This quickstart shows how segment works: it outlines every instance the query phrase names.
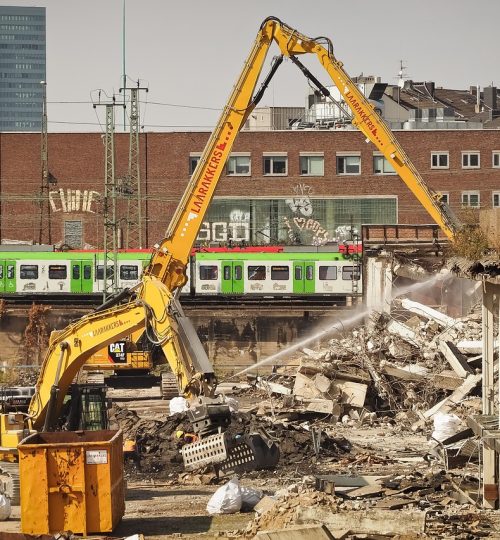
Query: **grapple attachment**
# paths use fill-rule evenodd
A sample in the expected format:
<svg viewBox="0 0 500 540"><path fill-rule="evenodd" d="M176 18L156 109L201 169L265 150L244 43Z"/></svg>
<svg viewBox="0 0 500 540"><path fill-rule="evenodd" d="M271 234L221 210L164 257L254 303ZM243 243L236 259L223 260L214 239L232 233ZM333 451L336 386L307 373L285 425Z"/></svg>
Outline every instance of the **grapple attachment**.
<svg viewBox="0 0 500 540"><path fill-rule="evenodd" d="M252 470L276 467L279 459L279 448L276 443L266 436L259 433L254 433L233 438L223 433L210 435L196 442L184 445L181 450L186 470L194 470L209 465L214 465L217 470L226 474L231 473L239 473Z"/></svg>

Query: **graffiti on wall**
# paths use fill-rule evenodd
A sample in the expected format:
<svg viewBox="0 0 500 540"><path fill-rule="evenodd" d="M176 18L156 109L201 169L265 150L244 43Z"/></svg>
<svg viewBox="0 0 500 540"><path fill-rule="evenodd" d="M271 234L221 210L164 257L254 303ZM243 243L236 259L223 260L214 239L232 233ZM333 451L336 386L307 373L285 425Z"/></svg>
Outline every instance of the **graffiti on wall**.
<svg viewBox="0 0 500 540"><path fill-rule="evenodd" d="M203 242L224 242L231 240L235 242L250 242L250 213L239 209L233 209L230 213L228 221L208 222L203 222L198 235L197 240Z"/></svg>
<svg viewBox="0 0 500 540"><path fill-rule="evenodd" d="M313 206L310 197L313 191L310 185L299 183L293 188L294 196L285 200L286 203L295 215L290 220L287 216L283 218L289 240L293 243L299 243L306 232L309 237L312 245L322 245L329 241L329 235L327 230L323 227L319 221L311 217L313 213Z"/></svg>
<svg viewBox="0 0 500 540"><path fill-rule="evenodd" d="M59 190L53 190L49 192L49 200L52 212L62 212L66 213L73 212L84 212L95 213L95 205L101 196L99 192L91 190L65 189L60 188Z"/></svg>
<svg viewBox="0 0 500 540"><path fill-rule="evenodd" d="M300 183L293 187L294 196L285 200L286 204L289 206L293 213L299 213L306 217L311 216L313 212L313 207L309 195L313 194L312 193L312 187L302 183Z"/></svg>

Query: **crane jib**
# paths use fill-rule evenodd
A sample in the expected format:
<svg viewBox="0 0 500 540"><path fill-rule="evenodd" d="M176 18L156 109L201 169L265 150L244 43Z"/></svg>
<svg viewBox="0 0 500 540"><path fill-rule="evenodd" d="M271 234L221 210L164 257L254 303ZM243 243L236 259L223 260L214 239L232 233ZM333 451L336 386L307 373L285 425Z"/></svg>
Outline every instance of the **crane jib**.
<svg viewBox="0 0 500 540"><path fill-rule="evenodd" d="M222 160L223 152L227 145L227 143L220 143L215 148L208 162L208 165L203 176L203 180L198 187L194 195L190 212L198 214L201 212L202 205L206 198L214 178L215 174L221 165L225 165Z"/></svg>

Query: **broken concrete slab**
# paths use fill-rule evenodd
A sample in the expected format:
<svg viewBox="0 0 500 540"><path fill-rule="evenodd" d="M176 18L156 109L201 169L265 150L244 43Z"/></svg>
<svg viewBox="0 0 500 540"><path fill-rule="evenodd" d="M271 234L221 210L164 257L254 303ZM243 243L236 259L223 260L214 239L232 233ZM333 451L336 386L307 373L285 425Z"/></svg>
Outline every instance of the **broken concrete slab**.
<svg viewBox="0 0 500 540"><path fill-rule="evenodd" d="M293 394L297 397L308 399L321 398L323 395L317 388L314 381L308 377L300 373L296 373L295 380L293 390Z"/></svg>
<svg viewBox="0 0 500 540"><path fill-rule="evenodd" d="M403 366L398 366L383 359L380 363L381 369L384 374L400 379L411 381L426 381L429 377L429 371L422 366L414 364Z"/></svg>
<svg viewBox="0 0 500 540"><path fill-rule="evenodd" d="M319 373L315 375L314 379L314 383L316 387L321 393L326 394L329 392L332 383L330 379L322 374L320 373Z"/></svg>
<svg viewBox="0 0 500 540"><path fill-rule="evenodd" d="M345 381L338 379L333 381L331 387L331 392L339 395L341 403L356 407L363 407L365 402L368 385L353 382L351 381Z"/></svg>
<svg viewBox="0 0 500 540"><path fill-rule="evenodd" d="M479 383L482 378L482 374L477 374L473 375L469 375L459 387L451 394L423 413L424 417L428 419L432 418L437 412L447 412L462 401Z"/></svg>
<svg viewBox="0 0 500 540"><path fill-rule="evenodd" d="M329 509L299 506L296 511L297 523L319 522L325 524L332 533L348 529L360 534L415 534L425 532L426 513L421 511L396 511L377 509L364 510L363 512L357 511L345 511L334 513Z"/></svg>
<svg viewBox="0 0 500 540"><path fill-rule="evenodd" d="M264 495L260 501L255 505L253 510L258 514L263 514L273 509L276 505L278 501L274 498L266 495Z"/></svg>
<svg viewBox="0 0 500 540"><path fill-rule="evenodd" d="M453 370L445 370L441 372L433 375L432 380L432 384L437 387L442 389L449 390L454 390L460 386L464 380L461 376L460 378Z"/></svg>
<svg viewBox="0 0 500 540"><path fill-rule="evenodd" d="M464 326L463 322L457 320L441 312L423 304L411 300L405 297L401 302L402 307L407 310L418 315L435 321L445 328L454 328L460 330Z"/></svg>
<svg viewBox="0 0 500 540"><path fill-rule="evenodd" d="M440 340L438 345L439 349L452 368L459 377L465 378L469 374L475 372L467 362L467 357L463 354L460 351L452 342L448 341L442 341Z"/></svg>
<svg viewBox="0 0 500 540"><path fill-rule="evenodd" d="M326 526L322 525L300 525L296 526L288 527L286 529L263 531L258 532L254 537L255 540L309 540L312 538L320 540L340 540L346 536L349 531L344 530L341 536L332 534Z"/></svg>
<svg viewBox="0 0 500 540"><path fill-rule="evenodd" d="M393 319L389 321L386 327L387 331L394 335L398 336L417 348L419 344L416 332L404 324Z"/></svg>
<svg viewBox="0 0 500 540"><path fill-rule="evenodd" d="M265 380L259 378L256 384L257 387L266 391L277 394L284 395L291 395L293 390L281 384Z"/></svg>
<svg viewBox="0 0 500 540"><path fill-rule="evenodd" d="M320 399L314 399L307 403L306 410L308 412L315 412L321 414L329 415L333 415L338 418L342 412L342 406L332 400Z"/></svg>

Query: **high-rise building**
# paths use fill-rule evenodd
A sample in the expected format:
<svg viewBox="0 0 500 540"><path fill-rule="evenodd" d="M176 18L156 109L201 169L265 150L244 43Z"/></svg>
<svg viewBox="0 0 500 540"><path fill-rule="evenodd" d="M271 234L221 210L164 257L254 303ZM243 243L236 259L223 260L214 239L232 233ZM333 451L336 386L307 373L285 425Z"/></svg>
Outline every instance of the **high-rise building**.
<svg viewBox="0 0 500 540"><path fill-rule="evenodd" d="M41 131L43 88L40 81L46 81L46 16L44 7L0 6L0 131Z"/></svg>

